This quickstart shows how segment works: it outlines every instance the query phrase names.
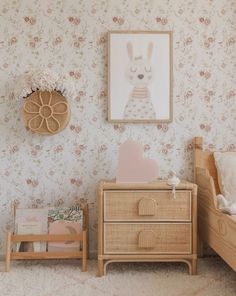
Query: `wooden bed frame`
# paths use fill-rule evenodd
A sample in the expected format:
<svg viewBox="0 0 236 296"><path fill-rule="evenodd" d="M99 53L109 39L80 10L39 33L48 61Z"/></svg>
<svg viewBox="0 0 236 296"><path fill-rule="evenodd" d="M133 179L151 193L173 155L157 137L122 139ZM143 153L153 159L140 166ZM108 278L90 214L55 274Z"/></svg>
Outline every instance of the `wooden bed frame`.
<svg viewBox="0 0 236 296"><path fill-rule="evenodd" d="M196 137L194 140L194 176L195 182L198 186L198 252L199 256L203 256L203 242L205 242L218 254L223 258L234 271L236 271L236 216L230 216L218 210L216 197L220 192L217 176L217 172L214 160L213 152L209 151L203 150L203 137Z"/></svg>

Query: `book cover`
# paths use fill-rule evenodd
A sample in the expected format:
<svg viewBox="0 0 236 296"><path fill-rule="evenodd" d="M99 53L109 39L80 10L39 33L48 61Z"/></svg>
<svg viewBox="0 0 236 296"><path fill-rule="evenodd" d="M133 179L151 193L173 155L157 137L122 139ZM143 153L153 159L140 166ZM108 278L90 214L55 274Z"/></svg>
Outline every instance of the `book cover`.
<svg viewBox="0 0 236 296"><path fill-rule="evenodd" d="M81 225L79 221L78 222L72 221L67 221L59 220L61 221L56 221L49 224L49 234L70 234L74 235L82 233L81 232ZM48 251L59 251L63 252L70 251L68 252L75 251L79 251L80 249L80 242L78 241L66 241L64 242L49 242L48 245Z"/></svg>
<svg viewBox="0 0 236 296"><path fill-rule="evenodd" d="M19 234L47 234L48 232L48 209L25 209L19 208L21 209L16 209L15 222L15 233ZM40 248L41 253L46 251L46 243L44 242L39 242ZM17 249L19 249L19 244L17 244ZM26 231L30 232L26 233ZM38 225L37 227L35 226Z"/></svg>
<svg viewBox="0 0 236 296"><path fill-rule="evenodd" d="M73 206L71 207L57 208L49 209L48 212L48 221L49 223L57 221L76 221L81 223L82 226L83 220L83 212L80 208L79 206Z"/></svg>
<svg viewBox="0 0 236 296"><path fill-rule="evenodd" d="M20 234L41 234L42 232L42 224L38 222L19 222L17 228L17 233ZM19 252L40 252L41 250L40 242L27 242L23 241L19 243L17 243L16 251Z"/></svg>
<svg viewBox="0 0 236 296"><path fill-rule="evenodd" d="M48 214L49 230L49 234L79 234L83 229L83 212L79 206L73 206L71 207L49 209ZM80 248L80 242L70 241L66 242L48 242L48 251L78 251Z"/></svg>

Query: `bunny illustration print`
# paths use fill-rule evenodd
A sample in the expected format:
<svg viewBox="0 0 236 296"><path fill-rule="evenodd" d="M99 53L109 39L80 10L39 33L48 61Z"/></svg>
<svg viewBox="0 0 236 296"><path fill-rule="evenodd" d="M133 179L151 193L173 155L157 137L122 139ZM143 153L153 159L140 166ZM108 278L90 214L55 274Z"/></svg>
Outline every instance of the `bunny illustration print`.
<svg viewBox="0 0 236 296"><path fill-rule="evenodd" d="M153 77L153 71L151 63L151 59L153 50L153 44L151 41L148 45L147 52L147 59L142 56L134 56L133 51L133 46L131 42L127 42L127 51L130 62L128 66L126 74L129 82L133 87L133 88L129 96L128 102L125 106L123 115L124 119L133 119L148 120L152 120L156 119L156 113L151 99L149 87L152 81Z"/></svg>

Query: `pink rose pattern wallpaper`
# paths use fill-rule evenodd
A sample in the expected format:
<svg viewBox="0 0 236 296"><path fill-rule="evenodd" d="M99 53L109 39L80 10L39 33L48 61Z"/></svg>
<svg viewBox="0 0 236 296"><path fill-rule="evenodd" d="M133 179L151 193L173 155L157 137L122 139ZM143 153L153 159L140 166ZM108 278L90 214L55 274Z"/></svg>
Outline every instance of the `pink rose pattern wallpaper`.
<svg viewBox="0 0 236 296"><path fill-rule="evenodd" d="M119 145L129 138L139 141L143 146L145 156L158 160L162 178L166 177L170 169L175 169L180 177L192 180L193 174L193 136L200 135L205 137L207 148L221 150L236 150L236 4L235 0L115 0L50 0L1 0L0 12L0 136L0 254L4 252L4 243L5 233L12 225L11 204L19 202L22 207L36 207L70 205L81 199L88 200L90 207L90 229L91 253L96 252L97 215L96 210L96 187L99 180L115 178ZM173 90L174 119L172 124L111 124L107 122L107 34L108 30L173 30L174 75ZM26 70L44 66L60 73L68 73L73 79L77 92L76 100L70 102L72 114L70 124L63 132L51 137L33 135L24 128L22 111L23 102L14 102L10 100L12 86L16 78Z"/></svg>

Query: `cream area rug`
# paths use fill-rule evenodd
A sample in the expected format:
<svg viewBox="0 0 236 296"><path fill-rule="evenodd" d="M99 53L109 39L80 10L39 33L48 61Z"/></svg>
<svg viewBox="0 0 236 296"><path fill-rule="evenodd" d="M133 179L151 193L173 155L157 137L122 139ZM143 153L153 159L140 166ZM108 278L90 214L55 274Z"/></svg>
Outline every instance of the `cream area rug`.
<svg viewBox="0 0 236 296"><path fill-rule="evenodd" d="M190 276L187 272L187 265L176 263L121 263L111 264L108 268L108 272L106 276L101 278L96 277L97 267L96 261L89 261L88 268L88 272L81 273L81 261L34 261L16 262L12 264L10 273L0 272L0 295L3 296L145 296L236 296L236 273L219 258L205 258L199 260L199 271L197 276ZM1 261L0 269L4 269Z"/></svg>

